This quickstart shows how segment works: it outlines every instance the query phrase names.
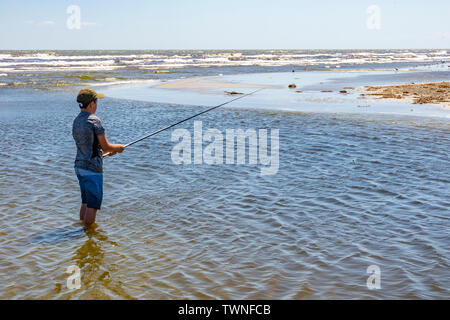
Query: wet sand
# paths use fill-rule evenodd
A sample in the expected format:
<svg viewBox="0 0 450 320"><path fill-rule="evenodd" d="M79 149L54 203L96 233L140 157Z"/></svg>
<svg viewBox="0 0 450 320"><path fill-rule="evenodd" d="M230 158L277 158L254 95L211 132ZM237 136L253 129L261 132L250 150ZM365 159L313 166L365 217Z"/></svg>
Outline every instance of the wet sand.
<svg viewBox="0 0 450 320"><path fill-rule="evenodd" d="M363 96L374 96L380 99L392 99L406 101L404 102L415 104L438 104L442 109L450 110L450 82L436 82L430 83L396 85L376 86L365 86Z"/></svg>
<svg viewBox="0 0 450 320"><path fill-rule="evenodd" d="M400 99L378 99L378 95L373 95L374 91L365 91L368 86L378 86L387 84L400 85L408 81L413 81L417 83L426 81L430 82L445 81L447 74L405 72L406 78L403 73L387 72L368 72L360 71L346 72L338 71L308 72L295 72L221 75L194 77L164 81L151 86L146 84L129 86L110 86L102 90L108 97L153 102L211 106L223 103L229 95L250 93L254 88L265 88L258 94L228 105L227 108L246 108L263 110L295 112L350 113L365 114L370 113L398 115L407 115L450 118L449 108L441 108L435 104L427 103L419 105L405 99L404 103L397 103Z"/></svg>
<svg viewBox="0 0 450 320"><path fill-rule="evenodd" d="M154 88L159 89L182 89L213 93L217 89L223 89L219 92L224 93L223 88L229 88L227 89L238 88L240 89L245 88L258 88L275 89L280 88L280 86L274 85L255 84L245 83L240 83L225 81L220 81L220 75L215 76L211 76L197 77L175 80L156 85ZM232 94L235 94L234 90Z"/></svg>

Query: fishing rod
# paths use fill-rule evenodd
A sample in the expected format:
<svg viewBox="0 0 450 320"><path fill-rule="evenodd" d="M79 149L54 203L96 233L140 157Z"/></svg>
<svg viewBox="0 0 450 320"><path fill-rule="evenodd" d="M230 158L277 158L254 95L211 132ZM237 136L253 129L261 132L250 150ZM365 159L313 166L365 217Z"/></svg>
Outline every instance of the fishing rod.
<svg viewBox="0 0 450 320"><path fill-rule="evenodd" d="M210 108L194 115L182 120L170 125L158 130L144 136L125 145L124 146L125 148L143 140L148 138L161 132L169 129L177 125L196 117L200 115L213 110L220 107L237 100L253 94L265 88L261 88L259 89L254 91L226 102L216 106ZM107 153L102 156L104 158L110 156L110 153Z"/></svg>

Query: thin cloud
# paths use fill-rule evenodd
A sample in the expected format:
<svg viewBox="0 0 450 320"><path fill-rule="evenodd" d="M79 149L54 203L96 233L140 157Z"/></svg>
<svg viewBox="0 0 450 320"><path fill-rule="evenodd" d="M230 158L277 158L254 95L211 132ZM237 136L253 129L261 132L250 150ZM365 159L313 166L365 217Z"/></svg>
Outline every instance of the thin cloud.
<svg viewBox="0 0 450 320"><path fill-rule="evenodd" d="M27 20L23 22L26 24L34 24L34 20Z"/></svg>
<svg viewBox="0 0 450 320"><path fill-rule="evenodd" d="M436 37L441 39L442 40L450 40L450 32L442 32L438 33L435 35Z"/></svg>
<svg viewBox="0 0 450 320"><path fill-rule="evenodd" d="M86 27L97 27L101 26L101 24L94 22L81 22L81 26Z"/></svg>
<svg viewBox="0 0 450 320"><path fill-rule="evenodd" d="M46 25L50 26L55 25L55 22L53 21L47 20L49 21L43 21L38 24L42 25Z"/></svg>
<svg viewBox="0 0 450 320"><path fill-rule="evenodd" d="M441 41L446 41L450 40L450 31L440 31L438 32L426 33L421 36L426 40Z"/></svg>

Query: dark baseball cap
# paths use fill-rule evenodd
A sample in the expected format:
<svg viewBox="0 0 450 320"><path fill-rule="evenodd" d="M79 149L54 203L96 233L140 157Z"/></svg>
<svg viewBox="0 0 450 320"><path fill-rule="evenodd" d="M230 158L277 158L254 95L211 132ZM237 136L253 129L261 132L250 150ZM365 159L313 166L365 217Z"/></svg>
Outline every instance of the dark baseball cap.
<svg viewBox="0 0 450 320"><path fill-rule="evenodd" d="M97 94L94 90L87 88L80 90L77 97L77 102L83 104L83 105L87 105L91 102L99 98L104 98L104 94L98 93Z"/></svg>

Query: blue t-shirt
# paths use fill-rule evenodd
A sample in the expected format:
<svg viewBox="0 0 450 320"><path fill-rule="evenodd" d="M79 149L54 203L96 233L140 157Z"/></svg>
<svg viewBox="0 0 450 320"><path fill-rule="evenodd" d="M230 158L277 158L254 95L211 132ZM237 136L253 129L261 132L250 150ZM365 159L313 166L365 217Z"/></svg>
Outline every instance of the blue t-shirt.
<svg viewBox="0 0 450 320"><path fill-rule="evenodd" d="M94 172L103 173L102 163L103 165L102 156L102 151L98 141L97 135L103 135L105 132L101 120L96 116L86 111L81 111L74 121L73 124L72 134L77 147L77 153L75 161L75 168L83 169Z"/></svg>

